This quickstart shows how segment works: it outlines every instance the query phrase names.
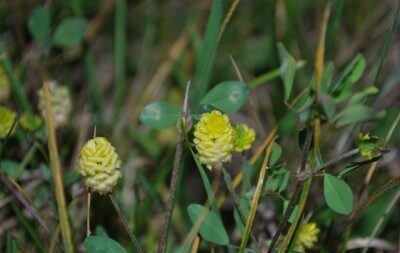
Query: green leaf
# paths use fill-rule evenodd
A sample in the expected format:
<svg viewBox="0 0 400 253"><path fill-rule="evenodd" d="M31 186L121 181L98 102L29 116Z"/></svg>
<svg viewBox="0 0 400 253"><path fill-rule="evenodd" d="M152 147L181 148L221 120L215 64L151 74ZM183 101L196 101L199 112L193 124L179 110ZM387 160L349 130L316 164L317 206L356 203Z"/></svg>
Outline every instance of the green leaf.
<svg viewBox="0 0 400 253"><path fill-rule="evenodd" d="M229 114L237 111L247 102L249 95L249 91L248 87L245 83L238 81L224 81L226 82L219 83L206 94L201 101L200 104L208 104L215 107L224 112Z"/></svg>
<svg viewBox="0 0 400 253"><path fill-rule="evenodd" d="M290 55L282 43L278 43L277 48L278 46L278 51L281 64L280 69L280 74L284 84L284 96L286 102L290 97L293 85L296 68L296 62L294 58Z"/></svg>
<svg viewBox="0 0 400 253"><path fill-rule="evenodd" d="M220 245L229 245L229 238L227 233L223 225L222 221L219 217L215 212L209 210L201 205L197 204L191 204L188 208L188 213L191 221L194 225L198 222L202 222L199 231L200 234L204 240Z"/></svg>
<svg viewBox="0 0 400 253"><path fill-rule="evenodd" d="M366 64L365 58L362 54L358 54L342 73L339 79L335 84L332 89L332 93L334 97L337 102L343 101L351 95L351 90L354 83L358 81L361 77L364 71Z"/></svg>
<svg viewBox="0 0 400 253"><path fill-rule="evenodd" d="M19 170L19 163L15 161L6 159L4 160L2 160L1 163L2 167L1 168L3 171L5 173L10 177L15 179L19 177L22 173L24 171Z"/></svg>
<svg viewBox="0 0 400 253"><path fill-rule="evenodd" d="M36 41L42 43L48 40L50 33L50 13L47 7L39 6L34 9L29 18L28 24L28 28L31 35Z"/></svg>
<svg viewBox="0 0 400 253"><path fill-rule="evenodd" d="M151 128L156 129L162 129L170 127L176 125L179 119L182 115L182 110L181 108L170 103L165 101L159 101L148 104L144 107L141 112L140 117L141 122Z"/></svg>
<svg viewBox="0 0 400 253"><path fill-rule="evenodd" d="M336 107L336 106L335 102L331 96L323 93L321 93L321 104L324 114L328 120L332 119L335 113Z"/></svg>
<svg viewBox="0 0 400 253"><path fill-rule="evenodd" d="M336 125L338 127L340 127L351 124L360 123L374 118L376 114L373 109L369 107L362 104L355 104L357 105L352 105L347 107L335 116L335 120L337 120Z"/></svg>
<svg viewBox="0 0 400 253"><path fill-rule="evenodd" d="M349 105L351 104L355 104L359 103L365 98L369 96L374 95L378 93L379 93L379 89L377 87L373 86L367 86L366 88L361 91L354 94L351 98L348 103Z"/></svg>
<svg viewBox="0 0 400 253"><path fill-rule="evenodd" d="M269 166L270 168L274 166L279 159L282 153L282 149L280 145L278 143L274 142L273 145L271 152L271 153L269 161Z"/></svg>
<svg viewBox="0 0 400 253"><path fill-rule="evenodd" d="M324 196L328 207L337 212L341 214L349 214L353 209L353 193L351 189L348 184L344 181L334 176L329 174L325 174L323 183L324 187Z"/></svg>
<svg viewBox="0 0 400 253"><path fill-rule="evenodd" d="M108 237L100 236L90 236L85 238L84 245L88 253L127 253L127 252L119 243Z"/></svg>
<svg viewBox="0 0 400 253"><path fill-rule="evenodd" d="M57 46L65 48L71 47L75 46L83 41L86 30L88 26L88 22L83 18L77 17L68 18L61 21L57 28L53 37L53 43Z"/></svg>

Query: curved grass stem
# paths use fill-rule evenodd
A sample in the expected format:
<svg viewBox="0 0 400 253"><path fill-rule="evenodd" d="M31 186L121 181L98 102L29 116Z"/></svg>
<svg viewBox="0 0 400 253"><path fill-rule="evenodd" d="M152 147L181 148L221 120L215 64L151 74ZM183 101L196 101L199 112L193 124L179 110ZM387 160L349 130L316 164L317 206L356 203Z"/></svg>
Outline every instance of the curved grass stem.
<svg viewBox="0 0 400 253"><path fill-rule="evenodd" d="M117 202L115 198L112 194L109 194L109 197L115 209L123 224L125 229L128 233L137 250L139 253L143 253L143 250L140 245L138 241L134 235L131 229L130 229L127 221L119 207Z"/></svg>

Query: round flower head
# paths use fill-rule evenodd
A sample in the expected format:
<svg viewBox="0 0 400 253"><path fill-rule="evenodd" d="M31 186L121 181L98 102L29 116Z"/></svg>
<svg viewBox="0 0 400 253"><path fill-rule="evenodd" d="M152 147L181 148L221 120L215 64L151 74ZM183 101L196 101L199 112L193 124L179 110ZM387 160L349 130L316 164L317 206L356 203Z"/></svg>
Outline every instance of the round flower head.
<svg viewBox="0 0 400 253"><path fill-rule="evenodd" d="M304 223L300 225L298 234L296 240L296 246L298 250L304 251L306 247L308 249L309 249L313 247L318 240L318 235L320 231L320 230L316 225L316 223Z"/></svg>
<svg viewBox="0 0 400 253"><path fill-rule="evenodd" d="M97 137L86 142L80 153L78 172L85 178L85 185L93 191L103 195L111 193L118 180L122 175L118 169L121 167L121 161L114 147L103 137Z"/></svg>
<svg viewBox="0 0 400 253"><path fill-rule="evenodd" d="M0 101L5 101L8 97L10 93L10 87L8 79L4 70L3 67L0 66Z"/></svg>
<svg viewBox="0 0 400 253"><path fill-rule="evenodd" d="M42 118L39 116L35 114L33 114L29 112L24 112L19 119L19 123L21 127L25 130L29 132L35 132L42 124Z"/></svg>
<svg viewBox="0 0 400 253"><path fill-rule="evenodd" d="M70 94L67 87L58 85L55 81L49 81L49 88L51 99L54 122L56 127L64 125L68 122L69 115L72 107ZM46 117L45 108L45 104L44 91L42 87L38 92L39 98L39 107L42 114L45 119Z"/></svg>
<svg viewBox="0 0 400 253"><path fill-rule="evenodd" d="M210 113L203 113L200 118L199 122L194 127L194 135L195 137L193 141L197 151L197 155L201 163L206 165L208 169L220 169L223 163L230 161L233 148L233 129L230 123L228 116L221 113L221 112L215 110Z"/></svg>
<svg viewBox="0 0 400 253"><path fill-rule="evenodd" d="M0 106L0 139L2 139L6 137L11 130L15 120L16 116L16 115L14 112L3 106Z"/></svg>
<svg viewBox="0 0 400 253"><path fill-rule="evenodd" d="M234 129L234 151L239 152L250 149L255 139L255 131L251 128L250 128L245 124L238 124Z"/></svg>

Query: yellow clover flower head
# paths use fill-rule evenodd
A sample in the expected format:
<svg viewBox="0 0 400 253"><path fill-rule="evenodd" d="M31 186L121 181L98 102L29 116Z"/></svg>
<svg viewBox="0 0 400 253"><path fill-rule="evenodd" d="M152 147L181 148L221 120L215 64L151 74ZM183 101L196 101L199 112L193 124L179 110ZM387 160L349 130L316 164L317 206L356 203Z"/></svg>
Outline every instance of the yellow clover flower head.
<svg viewBox="0 0 400 253"><path fill-rule="evenodd" d="M304 251L306 247L308 249L309 249L313 247L318 240L318 235L320 231L321 230L317 227L316 223L303 223L302 225L301 223L299 230L296 240L296 246L298 250Z"/></svg>
<svg viewBox="0 0 400 253"><path fill-rule="evenodd" d="M10 92L10 88L9 81L3 68L4 67L0 67L0 101L5 101L9 96Z"/></svg>
<svg viewBox="0 0 400 253"><path fill-rule="evenodd" d="M122 163L115 149L107 139L103 137L95 137L85 143L80 153L78 172L85 178L85 183L86 187L90 188L92 192L97 192L103 195L110 193L116 185L118 180L122 175L118 169L121 167Z"/></svg>
<svg viewBox="0 0 400 253"><path fill-rule="evenodd" d="M70 112L72 108L71 97L67 87L58 85L56 81L50 81L48 86L51 98L52 108L55 126L57 127L65 125L68 121ZM45 89L41 88L38 93L39 97L39 108L43 117L46 118L45 107L45 103L44 90Z"/></svg>
<svg viewBox="0 0 400 253"><path fill-rule="evenodd" d="M255 139L255 131L251 128L249 127L245 124L238 124L234 129L234 151L239 152L250 149Z"/></svg>
<svg viewBox="0 0 400 253"><path fill-rule="evenodd" d="M16 115L14 112L3 106L0 106L0 139L2 139L6 137L11 129L14 123L16 116Z"/></svg>
<svg viewBox="0 0 400 253"><path fill-rule="evenodd" d="M223 163L231 160L233 148L233 129L227 115L221 113L220 111L215 110L210 113L203 113L194 127L194 135L195 137L193 141L197 151L197 155L201 163L206 165L208 169L220 169Z"/></svg>

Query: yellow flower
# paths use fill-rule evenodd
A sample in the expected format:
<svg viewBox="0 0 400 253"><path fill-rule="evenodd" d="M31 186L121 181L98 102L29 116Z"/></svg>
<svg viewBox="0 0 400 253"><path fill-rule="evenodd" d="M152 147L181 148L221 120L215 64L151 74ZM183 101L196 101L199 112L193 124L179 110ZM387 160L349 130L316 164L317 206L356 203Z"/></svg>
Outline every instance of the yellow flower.
<svg viewBox="0 0 400 253"><path fill-rule="evenodd" d="M200 118L199 122L194 127L194 135L195 137L193 141L197 151L197 155L201 163L206 165L208 169L220 169L223 163L231 160L231 153L233 149L233 129L230 123L228 116L221 113L221 112L215 110L210 113L203 113Z"/></svg>
<svg viewBox="0 0 400 253"><path fill-rule="evenodd" d="M67 87L59 85L54 81L49 81L49 90L51 98L52 108L55 126L57 127L65 125L68 121L70 112L72 108L71 99L70 94ZM44 92L43 88L41 88L38 93L39 97L39 108L41 112L43 117L46 118Z"/></svg>
<svg viewBox="0 0 400 253"><path fill-rule="evenodd" d="M97 137L86 142L80 153L78 172L85 178L85 185L93 191L98 192L103 195L111 193L118 180L122 175L118 169L120 168L122 163L114 147L103 137Z"/></svg>
<svg viewBox="0 0 400 253"><path fill-rule="evenodd" d="M3 106L0 106L0 139L2 139L6 137L11 129L14 123L16 116L16 115L14 112Z"/></svg>
<svg viewBox="0 0 400 253"><path fill-rule="evenodd" d="M10 93L10 88L9 81L3 68L3 67L0 66L0 101L5 101L8 97Z"/></svg>
<svg viewBox="0 0 400 253"><path fill-rule="evenodd" d="M320 231L320 230L316 225L316 223L304 223L300 225L298 234L296 240L296 246L298 250L304 251L306 247L308 249L309 249L313 247L318 240L318 235Z"/></svg>
<svg viewBox="0 0 400 253"><path fill-rule="evenodd" d="M255 131L251 128L250 128L245 124L237 124L234 130L234 151L239 152L250 149L255 139Z"/></svg>

